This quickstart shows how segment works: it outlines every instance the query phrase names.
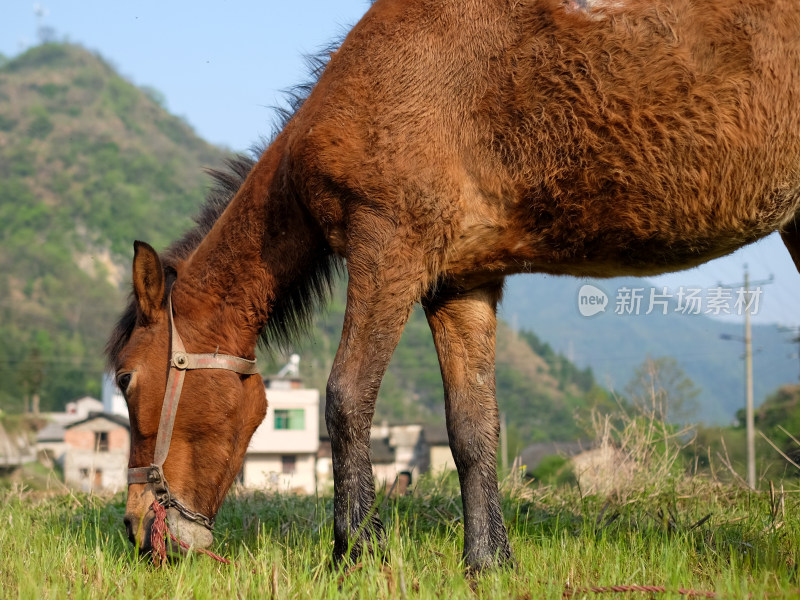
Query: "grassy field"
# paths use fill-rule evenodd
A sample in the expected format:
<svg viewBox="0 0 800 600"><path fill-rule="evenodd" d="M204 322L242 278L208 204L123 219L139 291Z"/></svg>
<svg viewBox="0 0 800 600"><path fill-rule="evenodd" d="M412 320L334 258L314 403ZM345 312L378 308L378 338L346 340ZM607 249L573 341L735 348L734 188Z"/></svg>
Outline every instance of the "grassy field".
<svg viewBox="0 0 800 600"><path fill-rule="evenodd" d="M596 496L582 497L576 487L521 487L505 481L504 508L517 563L515 568L466 579L460 559L462 533L460 499L452 481L422 481L411 496L381 500L380 509L388 530L388 554L384 561L368 557L358 564L340 571L331 567L332 519L330 499L233 491L218 517L214 550L236 562L226 566L199 554L163 568L155 568L147 557L137 557L123 534L124 496L108 498L59 492L33 492L18 488L4 491L0 504L0 597L7 598L437 598L586 598L609 596L581 589L593 586L646 585L666 587L667 593L632 592L613 596L651 598L679 598L681 588L713 592L720 598L789 598L798 596L797 554L800 525L797 490L755 493L698 478L679 480L670 489L605 499Z"/></svg>
<svg viewBox="0 0 800 600"><path fill-rule="evenodd" d="M460 497L456 477L421 478L405 497L379 496L378 507L387 531L387 548L382 557L365 556L358 564L332 567L332 502L330 496L314 497L232 490L218 515L213 550L234 562L227 566L199 553L157 569L148 556L139 556L124 536L124 494L108 497L72 493L41 468L21 472L15 480L0 482L0 598L252 598L471 598L684 598L691 589L697 597L736 598L799 598L800 487L797 477L750 492L733 472L727 459L705 473L690 475L680 450L688 441L687 431L677 431L653 418L597 416L592 425L600 449L613 455L612 467L595 478L556 477L563 485L526 484L511 475L502 480L503 507L516 562L513 567L466 578L461 558L463 531ZM655 586L663 591L611 591L611 586Z"/></svg>

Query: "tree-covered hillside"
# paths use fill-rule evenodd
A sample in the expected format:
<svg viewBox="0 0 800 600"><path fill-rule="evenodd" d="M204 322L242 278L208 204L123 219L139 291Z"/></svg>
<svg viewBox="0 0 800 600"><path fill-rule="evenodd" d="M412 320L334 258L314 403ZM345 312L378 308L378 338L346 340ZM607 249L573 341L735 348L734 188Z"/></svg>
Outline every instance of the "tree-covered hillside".
<svg viewBox="0 0 800 600"><path fill-rule="evenodd" d="M75 45L47 44L32 49L0 67L0 405L9 410L19 409L25 399L39 394L43 410L63 406L64 402L86 394L99 394L103 344L120 304L133 239L142 238L162 247L186 227L203 198L206 180L201 167L218 163L224 153L198 138L184 122L166 112L159 104L157 94L136 87L117 75L104 60Z"/></svg>

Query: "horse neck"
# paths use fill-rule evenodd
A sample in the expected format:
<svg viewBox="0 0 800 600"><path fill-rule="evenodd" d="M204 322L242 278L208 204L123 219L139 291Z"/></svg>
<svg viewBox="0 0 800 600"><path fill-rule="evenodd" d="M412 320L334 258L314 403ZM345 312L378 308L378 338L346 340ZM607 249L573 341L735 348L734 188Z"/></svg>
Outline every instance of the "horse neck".
<svg viewBox="0 0 800 600"><path fill-rule="evenodd" d="M263 155L209 233L181 267L172 297L190 317L188 326L197 328L198 337L212 349L217 346L226 352L245 356L252 355L259 335L277 301L309 271L326 247L322 236L290 188L282 169L283 144L280 136Z"/></svg>

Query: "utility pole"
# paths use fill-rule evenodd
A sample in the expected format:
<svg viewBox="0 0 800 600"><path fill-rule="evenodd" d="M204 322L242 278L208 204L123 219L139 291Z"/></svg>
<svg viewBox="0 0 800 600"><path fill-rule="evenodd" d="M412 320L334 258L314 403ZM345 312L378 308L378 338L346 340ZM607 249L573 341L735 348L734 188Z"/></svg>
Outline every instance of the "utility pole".
<svg viewBox="0 0 800 600"><path fill-rule="evenodd" d="M746 263L744 267L744 283L727 287L744 287L745 333L744 337L745 349L745 381L746 417L745 421L747 454L747 481L750 489L756 489L755 431L754 424L754 401L752 355L751 308L752 307L750 285L759 286L768 284L773 282L775 276L771 275L768 280L750 282L748 269ZM725 339L731 339L731 336L721 336Z"/></svg>
<svg viewBox="0 0 800 600"><path fill-rule="evenodd" d="M745 360L746 382L746 430L747 452L747 467L748 483L752 490L756 488L755 445L754 416L753 383L752 360L752 339L750 315L750 300L749 273L745 264L744 282L745 294Z"/></svg>
<svg viewBox="0 0 800 600"><path fill-rule="evenodd" d="M501 464L502 471L504 477L507 473L508 469L508 458L507 435L507 428L506 415L503 411L500 415L500 442Z"/></svg>

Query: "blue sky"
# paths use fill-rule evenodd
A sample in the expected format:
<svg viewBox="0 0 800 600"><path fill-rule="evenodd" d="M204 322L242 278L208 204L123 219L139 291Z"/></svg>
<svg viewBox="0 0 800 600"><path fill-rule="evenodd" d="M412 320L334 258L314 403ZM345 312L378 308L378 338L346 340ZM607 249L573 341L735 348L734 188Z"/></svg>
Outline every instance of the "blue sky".
<svg viewBox="0 0 800 600"><path fill-rule="evenodd" d="M126 77L139 85L149 85L164 93L171 112L183 116L209 141L239 150L248 148L260 135L271 133L272 113L269 107L280 101L280 91L302 81L305 74L303 55L317 51L344 32L361 17L369 6L367 0L350 0L327 2L316 0L224 2L170 0L129 2L86 0L41 0L45 13L40 22L54 29L58 39L65 39L98 51ZM32 1L0 0L0 51L8 57L37 42L37 19Z"/></svg>
<svg viewBox="0 0 800 600"><path fill-rule="evenodd" d="M368 8L368 0L320 0L216 2L170 0L129 2L41 0L45 14L37 19L32 1L0 0L0 52L11 57L37 42L37 22L55 29L56 36L98 51L133 83L155 87L165 95L170 112L184 117L204 139L237 150L246 149L262 135L271 134L273 118L271 106L281 102L281 91L305 80L304 53L315 52L348 30ZM775 282L764 288L760 310L753 321L800 325L800 277L778 237L774 235L762 242L693 270L654 279L658 285L711 287L719 283L730 284L742 281L744 264L748 264L752 279L761 280L774 273Z"/></svg>

